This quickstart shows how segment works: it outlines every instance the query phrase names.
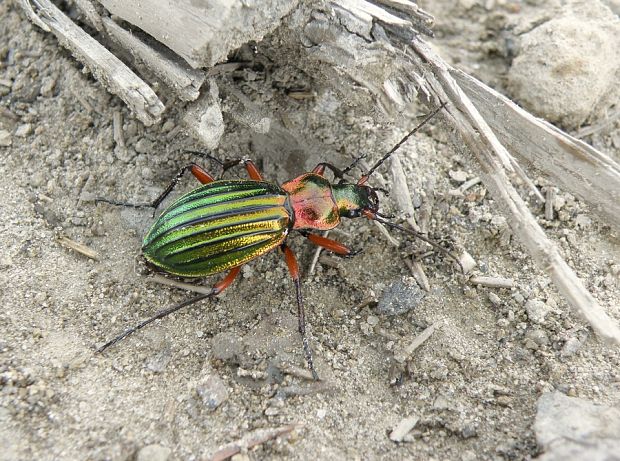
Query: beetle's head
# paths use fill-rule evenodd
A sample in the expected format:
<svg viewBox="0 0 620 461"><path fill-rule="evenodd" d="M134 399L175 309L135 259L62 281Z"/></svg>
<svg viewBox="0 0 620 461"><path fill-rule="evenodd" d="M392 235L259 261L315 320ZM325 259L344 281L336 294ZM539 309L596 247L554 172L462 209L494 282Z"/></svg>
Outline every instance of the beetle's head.
<svg viewBox="0 0 620 461"><path fill-rule="evenodd" d="M379 210L379 201L377 193L377 189L365 185L341 183L341 184L332 185L332 190L341 217L354 218L361 216L366 211L371 211L374 215Z"/></svg>

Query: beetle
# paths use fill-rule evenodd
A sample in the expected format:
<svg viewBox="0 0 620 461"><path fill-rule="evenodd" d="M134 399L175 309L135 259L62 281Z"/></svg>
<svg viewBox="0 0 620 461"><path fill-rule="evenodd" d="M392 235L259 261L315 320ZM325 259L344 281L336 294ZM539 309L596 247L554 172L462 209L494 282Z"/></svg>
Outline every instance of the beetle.
<svg viewBox="0 0 620 461"><path fill-rule="evenodd" d="M427 242L452 258L457 259L441 246L414 231L387 220L379 211L378 191L384 190L366 185L369 178L396 150L446 105L442 104L432 112L354 183L347 182L343 177L360 161L360 157L343 171L328 163L319 163L314 169L280 185L265 181L252 160L245 159L224 163L224 170L236 164L244 164L250 180L216 179L194 162L180 170L171 183L154 202L146 204L131 204L102 199L96 201L127 206L157 208L188 170L202 185L179 198L166 208L143 238L142 252L147 261L158 269L177 276L198 278L228 271L225 277L213 286L209 293L200 295L161 311L154 316L127 330L99 348L100 353L122 339L152 322L180 309L203 299L216 296L233 283L243 265L272 250L280 248L295 286L298 312L298 326L307 365L314 379L319 379L313 364L312 351L307 340L305 328L305 315L299 268L295 255L286 243L291 231L298 231L312 243L342 256L350 256L355 253L337 241L312 233L312 230L328 230L338 226L342 218L364 217L408 233ZM329 169L340 182L332 183L324 175Z"/></svg>

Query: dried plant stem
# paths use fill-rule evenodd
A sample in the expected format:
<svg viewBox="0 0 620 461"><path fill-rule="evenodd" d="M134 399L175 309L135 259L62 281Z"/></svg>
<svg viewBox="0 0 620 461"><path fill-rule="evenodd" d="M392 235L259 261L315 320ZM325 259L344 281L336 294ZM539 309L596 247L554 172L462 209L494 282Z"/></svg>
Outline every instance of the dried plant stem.
<svg viewBox="0 0 620 461"><path fill-rule="evenodd" d="M291 432L301 426L297 424L290 424L276 428L258 429L250 432L237 441L225 445L206 458L212 461L222 461L227 459L242 451L246 451L256 446Z"/></svg>
<svg viewBox="0 0 620 461"><path fill-rule="evenodd" d="M485 184L492 191L494 199L498 201L512 228L537 264L547 272L559 291L567 300L570 306L587 320L600 337L620 345L620 328L607 314L585 287L583 283L562 257L554 243L549 240L511 183L506 173L513 170L510 156L493 131L451 74L451 68L422 41L415 39L411 45L421 60L421 68L429 85L442 101L449 101L453 104L447 108L447 118L483 170L482 178Z"/></svg>
<svg viewBox="0 0 620 461"><path fill-rule="evenodd" d="M34 0L38 15L33 10L28 0L23 0L19 3L26 13L29 19L44 30L54 33L62 45L69 49L76 58L83 63L108 90L121 98L144 124L149 125L159 121L161 115L164 110L164 106L152 89L120 60L92 37L79 27L49 0Z"/></svg>

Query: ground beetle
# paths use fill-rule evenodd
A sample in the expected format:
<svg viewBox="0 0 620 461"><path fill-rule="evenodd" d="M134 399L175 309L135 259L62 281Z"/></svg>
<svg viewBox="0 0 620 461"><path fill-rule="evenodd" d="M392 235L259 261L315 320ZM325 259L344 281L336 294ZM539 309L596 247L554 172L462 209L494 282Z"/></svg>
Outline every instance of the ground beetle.
<svg viewBox="0 0 620 461"><path fill-rule="evenodd" d="M387 220L379 211L378 189L365 185L372 173L384 162L411 136L443 108L443 103L388 152L354 184L345 182L344 177L358 162L359 158L343 171L328 163L320 163L313 170L281 185L264 181L255 164L248 159L225 163L224 170L234 164L243 163L249 175L250 180L216 180L200 166L192 163L180 171L168 187L152 204L127 204L104 199L97 201L136 207L148 206L156 208L172 190L185 172L190 171L203 185L179 198L161 214L143 239L142 252L146 259L157 268L174 275L185 277L202 277L226 271L227 275L213 287L209 294L200 295L164 310L123 333L99 348L100 352L148 324L193 303L218 294L231 285L244 264L276 248L281 248L295 285L298 310L298 326L308 367L314 378L319 379L313 365L312 354L305 332L305 321L299 269L295 256L286 243L290 231L296 230L313 243L339 255L348 256L353 253L347 247L331 239L311 233L310 230L328 230L337 226L342 218L366 217L420 238L452 257L446 250L419 234ZM331 183L324 177L325 169L330 169L339 182Z"/></svg>

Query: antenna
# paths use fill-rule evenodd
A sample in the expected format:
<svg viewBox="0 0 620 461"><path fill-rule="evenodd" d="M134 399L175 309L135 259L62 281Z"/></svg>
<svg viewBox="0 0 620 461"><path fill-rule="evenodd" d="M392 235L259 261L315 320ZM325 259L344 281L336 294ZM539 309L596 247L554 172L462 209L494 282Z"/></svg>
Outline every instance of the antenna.
<svg viewBox="0 0 620 461"><path fill-rule="evenodd" d="M425 117L424 120L406 135L388 152L363 175L358 182L360 185L365 183L373 172L380 166L397 150L414 134L422 128L427 123L442 109L448 104L444 101L439 107ZM345 173L351 170L364 156L360 156L348 167L342 172Z"/></svg>
<svg viewBox="0 0 620 461"><path fill-rule="evenodd" d="M411 235L427 243L457 263L460 268L462 273L465 274L465 270L459 258L451 252L442 247L436 242L420 233L410 229L408 229L396 223L389 221L377 213L371 213L366 215L370 219L374 220L390 227Z"/></svg>

